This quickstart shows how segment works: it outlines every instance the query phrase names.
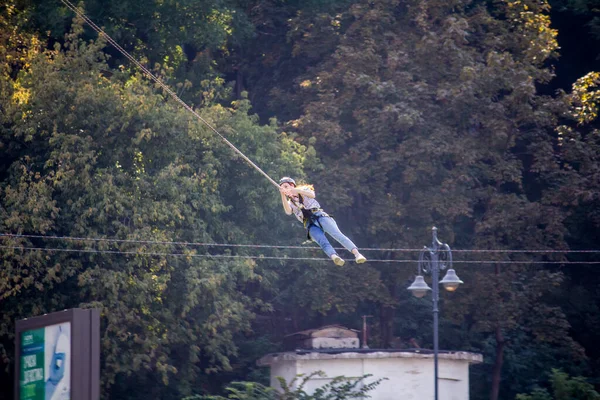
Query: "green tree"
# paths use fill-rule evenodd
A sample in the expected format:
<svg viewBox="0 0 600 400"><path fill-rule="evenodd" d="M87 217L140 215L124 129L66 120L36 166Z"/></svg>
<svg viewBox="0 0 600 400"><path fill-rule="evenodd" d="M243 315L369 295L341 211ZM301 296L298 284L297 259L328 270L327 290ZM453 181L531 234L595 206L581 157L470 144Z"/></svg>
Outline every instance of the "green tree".
<svg viewBox="0 0 600 400"><path fill-rule="evenodd" d="M301 374L288 383L282 378L278 376L278 380L281 387L280 391L255 382L234 382L226 388L229 393L228 397L214 396L193 396L185 398L184 400L224 400L228 399L251 400L335 400L362 399L370 397L367 393L373 390L382 382L383 378L366 384L365 381L371 375L365 375L358 378L349 378L342 376L332 378L331 381L317 388L310 395L305 389L306 384L315 377L327 377L323 372L316 372L305 376Z"/></svg>
<svg viewBox="0 0 600 400"><path fill-rule="evenodd" d="M308 165L312 180L327 188L323 201L335 204L334 213L342 223L353 221L352 235L371 247L410 247L430 241L428 228L437 225L444 239L459 248L516 249L566 249L564 222L567 215L543 187L552 187L543 172L556 172L560 165L552 162L559 101L537 94L536 85L547 83L553 76L546 63L557 53L556 32L550 27L547 2L500 1L493 3L385 1L356 1L347 11L323 20L333 22L306 24L298 17L294 39L295 55L316 54L321 43L314 39L326 34L331 54L322 54L306 74L298 79L291 95L302 109L301 117L288 122L289 129L297 131L303 143L314 143L321 163ZM562 279L560 273L515 266L504 268L500 263L490 269L463 269L464 280L472 283L450 300L454 321L480 327L497 340L496 365L492 372L492 399L498 399L505 331L525 325L534 339L553 341L579 351L568 335L569 326L562 311L552 303L549 296ZM406 270L393 265L378 268L390 298L397 298L399 287L409 276ZM388 346L392 337L393 303L381 303L380 316L381 343ZM500 253L483 255L487 260L510 261L555 261L563 259L558 254L550 257L514 256ZM386 254L385 258L404 255Z"/></svg>
<svg viewBox="0 0 600 400"><path fill-rule="evenodd" d="M559 370L552 369L550 378L550 382L552 389L552 395L545 389L538 388L529 394L520 394L516 396L516 400L589 400L600 399L600 393L594 390L594 387L582 377L571 377Z"/></svg>
<svg viewBox="0 0 600 400"><path fill-rule="evenodd" d="M173 87L178 93L272 176L295 175L315 183L320 202L361 247L415 248L430 242L430 225L438 225L441 238L457 249L595 249L598 226L598 75L592 72L576 82L572 92L547 98L536 91L552 80L557 31L550 27L548 3L528 1L331 0L327 1L227 0L206 2L86 2L83 6L90 16ZM281 212L276 191L208 131L161 93L155 92L109 45L76 40L92 33L77 22L71 35L71 15L64 7L40 1L12 0L0 7L0 230L20 233L162 241L299 244L304 230ZM414 301L406 291L414 270L401 264L374 263L341 269L320 261L220 258L204 257L205 248L157 243L58 241L2 237L2 247L0 349L5 363L11 359L13 319L73 306L97 306L103 310L105 395L130 398L135 385L138 398L177 398L195 392L217 393L222 383L257 373L251 365L254 355L277 349L285 333L332 321L358 325L358 312L380 317L369 343L388 347L396 334L429 345L430 303ZM491 397L511 398L533 380L541 362L565 366L570 375L598 375L576 370L588 362L574 339L584 345L593 372L598 370L596 299L598 279L593 267L551 268L528 261L596 260L593 255L487 253L476 255L455 254L457 261L498 261L494 264L455 265L466 286L442 300L441 345L484 352L492 362L475 371L487 373ZM209 248L215 255L321 256L319 250ZM370 258L417 259L413 253L373 252ZM256 106L264 119L273 114L286 123L282 129L275 119L262 126L250 106ZM21 246L57 248L53 251L22 251ZM73 253L95 249L122 253Z"/></svg>
<svg viewBox="0 0 600 400"><path fill-rule="evenodd" d="M140 398L158 398L170 392L180 395L189 394L208 375L231 368L230 358L238 355L234 335L250 332L254 312L269 309L260 299L243 293L247 285L260 285L262 261L227 258L232 251L210 251L215 257L206 256L205 249L168 243L173 242L251 242L254 234L278 234L259 223L274 213L278 193L259 175L238 160L217 136L138 76L116 71L108 75L102 42L85 42L79 39L83 26L78 22L62 47L40 53L19 64L15 80L11 69L2 74L4 108L0 140L3 151L0 193L1 231L19 234L118 239L122 241L50 240L38 238L3 237L0 255L2 262L0 293L4 318L0 328L5 357L9 355L15 319L76 306L100 308L102 315L102 372L104 397L125 387L114 384L135 373ZM272 174L288 169L301 170L306 149L279 135L275 123L260 127L246 100L241 100L226 108L216 103L198 110L206 118ZM263 207L231 201L235 195L252 199L261 198ZM12 37L4 24L2 38ZM245 212L248 218L237 220Z"/></svg>
<svg viewBox="0 0 600 400"><path fill-rule="evenodd" d="M598 188L599 177L598 164L600 160L600 138L598 126L598 117L600 93L600 75L596 72L590 72L575 82L570 93L564 93L562 97L565 107L561 124L557 129L559 139L557 150L564 168L554 173L550 177L556 184L552 200L563 206L568 212L568 217L565 223L570 235L569 242L573 249L595 248L596 244L592 234L600 227ZM592 334L599 329L596 316L597 288L600 282L592 266L583 266L566 270L567 285L560 300L565 305L567 314L572 322L573 328L573 337L582 344L591 360L590 376L597 376L600 366L598 360L599 354ZM599 261L598 254L573 254L569 259L581 261Z"/></svg>

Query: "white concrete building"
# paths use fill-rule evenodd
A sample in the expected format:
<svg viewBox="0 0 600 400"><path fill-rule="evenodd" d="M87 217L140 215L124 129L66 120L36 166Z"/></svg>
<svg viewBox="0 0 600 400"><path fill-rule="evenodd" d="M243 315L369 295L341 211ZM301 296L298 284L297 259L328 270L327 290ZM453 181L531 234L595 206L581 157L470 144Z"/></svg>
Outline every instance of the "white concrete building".
<svg viewBox="0 0 600 400"><path fill-rule="evenodd" d="M373 375L364 382L368 383L386 377L370 394L372 400L428 400L434 398L434 387L433 382L434 372L433 351L423 349L358 349L357 332L338 326L331 326L320 329L301 332L296 334L303 344L312 345L317 348L299 349L293 351L266 355L256 362L261 366L270 366L271 386L280 387L276 377L282 377L289 383L299 374L308 375L319 370L326 374L326 378L314 378L305 385L305 390L311 392L337 376L360 377L368 374ZM468 352L451 352L443 351L438 356L438 372L439 400L469 400L469 364L483 362L482 355ZM338 336L340 343L353 346L348 348L339 348L334 336ZM333 348L323 348L325 343L329 344ZM354 334L356 341L351 340Z"/></svg>

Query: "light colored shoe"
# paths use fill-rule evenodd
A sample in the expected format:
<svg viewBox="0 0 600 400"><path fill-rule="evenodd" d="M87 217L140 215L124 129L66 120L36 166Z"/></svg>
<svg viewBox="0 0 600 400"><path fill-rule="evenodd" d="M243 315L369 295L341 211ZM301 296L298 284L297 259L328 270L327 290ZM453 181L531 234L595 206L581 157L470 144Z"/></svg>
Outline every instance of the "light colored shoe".
<svg viewBox="0 0 600 400"><path fill-rule="evenodd" d="M355 261L357 264L361 264L367 261L367 260L362 254L358 253L355 256Z"/></svg>
<svg viewBox="0 0 600 400"><path fill-rule="evenodd" d="M343 266L345 262L343 259L336 254L333 254L331 257L331 258L336 265L339 266Z"/></svg>

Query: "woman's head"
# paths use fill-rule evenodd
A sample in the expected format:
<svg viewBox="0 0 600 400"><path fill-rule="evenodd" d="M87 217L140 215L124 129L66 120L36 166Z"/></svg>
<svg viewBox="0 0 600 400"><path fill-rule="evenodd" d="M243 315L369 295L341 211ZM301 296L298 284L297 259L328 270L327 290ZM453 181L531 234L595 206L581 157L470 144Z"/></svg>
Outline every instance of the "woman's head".
<svg viewBox="0 0 600 400"><path fill-rule="evenodd" d="M279 182L280 186L285 187L283 188L296 187L296 183L295 180L289 177L282 177Z"/></svg>

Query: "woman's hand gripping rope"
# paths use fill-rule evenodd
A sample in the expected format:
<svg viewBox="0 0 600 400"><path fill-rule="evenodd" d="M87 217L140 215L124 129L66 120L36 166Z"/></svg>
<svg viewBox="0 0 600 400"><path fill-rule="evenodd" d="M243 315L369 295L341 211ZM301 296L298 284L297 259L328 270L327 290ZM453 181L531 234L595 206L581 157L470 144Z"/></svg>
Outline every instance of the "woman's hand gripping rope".
<svg viewBox="0 0 600 400"><path fill-rule="evenodd" d="M285 188L280 186L279 189L280 193L288 197L291 197L296 194L294 188Z"/></svg>

